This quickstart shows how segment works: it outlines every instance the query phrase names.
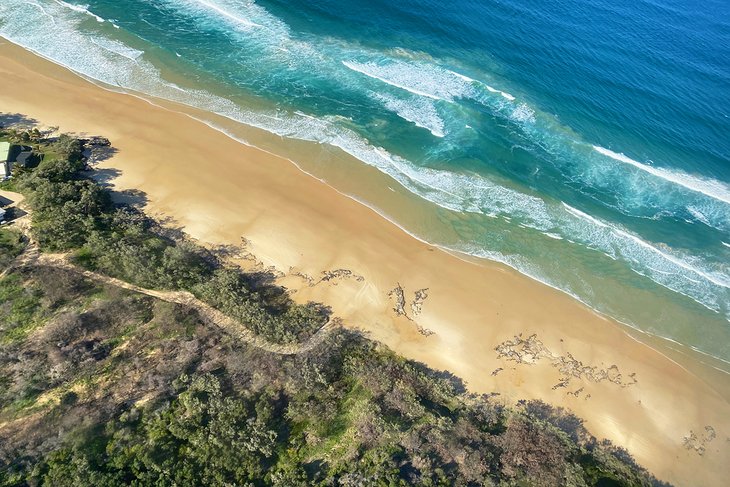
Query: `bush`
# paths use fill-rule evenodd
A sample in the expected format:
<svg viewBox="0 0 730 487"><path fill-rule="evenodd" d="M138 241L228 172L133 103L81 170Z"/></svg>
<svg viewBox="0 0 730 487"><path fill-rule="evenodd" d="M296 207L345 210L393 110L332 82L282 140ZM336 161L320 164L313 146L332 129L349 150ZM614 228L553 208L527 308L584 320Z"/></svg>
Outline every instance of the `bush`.
<svg viewBox="0 0 730 487"><path fill-rule="evenodd" d="M315 304L298 305L288 300L282 311L276 307L269 307L259 294L250 290L243 275L236 268L220 268L215 271L210 279L194 288L196 296L250 327L255 333L260 334L277 343L291 343L308 339L327 322L327 310Z"/></svg>
<svg viewBox="0 0 730 487"><path fill-rule="evenodd" d="M45 159L36 170L19 175L17 184L26 193L33 210L32 230L43 251L74 251L77 264L146 288L193 291L202 299L274 342L289 343L306 340L328 320L328 309L316 304L296 305L281 289L269 284L263 286L256 284L257 279L249 279L238 269L222 267L208 251L184 239L175 240L165 235L156 223L140 212L130 208L115 208L107 190L82 175L81 145L77 140L62 135L51 147L62 157Z"/></svg>
<svg viewBox="0 0 730 487"><path fill-rule="evenodd" d="M0 228L0 271L8 267L13 260L25 250L26 243L21 233L12 229Z"/></svg>

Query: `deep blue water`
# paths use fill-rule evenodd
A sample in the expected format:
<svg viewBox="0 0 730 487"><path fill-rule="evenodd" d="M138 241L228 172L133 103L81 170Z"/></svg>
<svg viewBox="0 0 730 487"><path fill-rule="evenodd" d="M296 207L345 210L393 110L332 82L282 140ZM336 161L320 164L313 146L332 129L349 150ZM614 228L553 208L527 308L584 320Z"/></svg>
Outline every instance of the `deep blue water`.
<svg viewBox="0 0 730 487"><path fill-rule="evenodd" d="M280 0L102 0L63 2L55 0L3 0L0 4L0 34L92 78L130 90L186 103L280 135L324 144L380 169L429 206L441 226L410 230L435 243L505 263L631 325L730 361L730 5L728 1L612 0L525 1L341 0L286 1Z"/></svg>

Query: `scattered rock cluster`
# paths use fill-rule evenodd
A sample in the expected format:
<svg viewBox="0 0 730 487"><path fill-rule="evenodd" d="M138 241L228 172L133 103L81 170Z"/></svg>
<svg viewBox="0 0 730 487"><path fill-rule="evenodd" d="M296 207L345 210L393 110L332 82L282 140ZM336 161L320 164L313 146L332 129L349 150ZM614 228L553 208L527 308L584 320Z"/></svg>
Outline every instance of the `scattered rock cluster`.
<svg viewBox="0 0 730 487"><path fill-rule="evenodd" d="M325 282L332 281L338 279L353 279L358 282L364 282L364 276L359 275L348 269L337 269L330 271L322 271L323 276L319 282Z"/></svg>
<svg viewBox="0 0 730 487"><path fill-rule="evenodd" d="M423 303L428 296L428 288L423 288L415 292L415 296L413 301L411 304L412 315L419 315L422 310Z"/></svg>
<svg viewBox="0 0 730 487"><path fill-rule="evenodd" d="M412 315L410 317L406 310L406 300L404 288L398 282L397 286L388 293L388 297L394 300L393 310L398 316L402 316L415 323L419 333L425 336L430 336L436 333L424 327L414 321L414 317L420 314L424 303L428 296L428 288L419 289L414 294L414 299L411 301L410 306Z"/></svg>
<svg viewBox="0 0 730 487"><path fill-rule="evenodd" d="M348 269L338 269L327 271L322 271L322 278L316 279L312 276L302 272L296 271L291 267L288 274L296 276L306 281L308 287L313 287L323 282L331 282L334 286L341 280L352 279L358 282L363 282L366 278Z"/></svg>
<svg viewBox="0 0 730 487"><path fill-rule="evenodd" d="M555 354L534 334L524 339L521 334L501 343L495 349L498 357L521 364L535 364L542 360L546 360L554 367L558 369L562 376L552 389L564 388L569 386L573 379L585 379L596 383L607 381L622 387L627 387L637 383L635 373L628 374L625 378L620 371L617 365L613 364L607 368L602 368L597 366L587 365L577 359L569 352L564 355ZM577 397L583 392L583 386L575 391L566 392ZM496 375L500 369L496 369L491 375Z"/></svg>
<svg viewBox="0 0 730 487"><path fill-rule="evenodd" d="M403 288L400 284L396 284L398 285L388 293L388 297L394 300L395 302L393 309L398 316L403 316L408 318L405 308L406 305L405 292Z"/></svg>
<svg viewBox="0 0 730 487"><path fill-rule="evenodd" d="M688 435L683 438L683 445L688 450L695 450L701 457L706 451L707 444L713 441L717 437L715 429L712 426L708 425L704 428L705 432L701 437L692 431Z"/></svg>

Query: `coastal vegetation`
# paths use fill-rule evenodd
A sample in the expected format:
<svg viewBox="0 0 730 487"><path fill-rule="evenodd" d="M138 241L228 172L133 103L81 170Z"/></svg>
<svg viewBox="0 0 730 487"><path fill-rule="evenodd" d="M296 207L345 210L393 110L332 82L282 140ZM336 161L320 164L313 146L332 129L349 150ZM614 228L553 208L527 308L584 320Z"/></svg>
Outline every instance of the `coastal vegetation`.
<svg viewBox="0 0 730 487"><path fill-rule="evenodd" d="M37 168L14 173L13 186L25 194L31 214L31 236L43 252L69 253L77 268L56 267L37 261L11 267L28 243L12 229L0 229L1 270L8 269L0 283L0 486L41 485L124 485L359 486L363 485L634 486L661 485L623 450L591 436L576 415L535 400L507 406L491 396L470 394L458 378L406 359L355 332L333 327L322 340L295 353L277 353L240 339L231 329L211 325L194 306L165 301L89 276L110 276L145 288L189 291L270 343L305 344L329 320L327 309L318 304L298 305L264 275L247 273L226 263L214 253L165 228L136 209L114 204L110 192L86 171L82 141L70 137L37 141L37 149L47 154Z"/></svg>
<svg viewBox="0 0 730 487"><path fill-rule="evenodd" d="M189 291L232 317L248 324L254 332L276 343L292 343L307 339L328 321L327 309L315 303L297 305L282 289L270 284L268 275L245 274L235 267L223 265L213 253L179 235L173 235L151 219L132 207L114 205L108 191L91 178L83 158L82 141L62 135L52 142L40 145L41 150L48 148L53 157L46 156L37 169L16 171L13 187L27 196L32 213L32 235L44 252L73 252L75 262L89 269L147 288Z"/></svg>
<svg viewBox="0 0 730 487"><path fill-rule="evenodd" d="M0 228L0 271L6 268L14 258L22 252L25 247L25 242L21 233L10 229Z"/></svg>

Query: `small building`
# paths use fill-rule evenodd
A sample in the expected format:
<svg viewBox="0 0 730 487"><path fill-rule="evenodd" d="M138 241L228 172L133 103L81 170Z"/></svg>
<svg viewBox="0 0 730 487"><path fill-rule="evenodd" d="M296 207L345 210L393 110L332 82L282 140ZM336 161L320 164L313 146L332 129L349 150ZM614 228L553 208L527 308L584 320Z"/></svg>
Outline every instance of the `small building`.
<svg viewBox="0 0 730 487"><path fill-rule="evenodd" d="M31 147L18 145L12 145L8 142L0 142L0 180L4 179L10 176L13 168L15 165L19 165L23 167L28 167L32 159L33 153Z"/></svg>
<svg viewBox="0 0 730 487"><path fill-rule="evenodd" d="M7 219L11 217L11 215L8 207L13 203L13 201L1 195L0 196L0 225L7 223Z"/></svg>
<svg viewBox="0 0 730 487"><path fill-rule="evenodd" d="M9 142L0 142L0 181L9 175L10 169L8 166L7 160L9 156L10 146Z"/></svg>

